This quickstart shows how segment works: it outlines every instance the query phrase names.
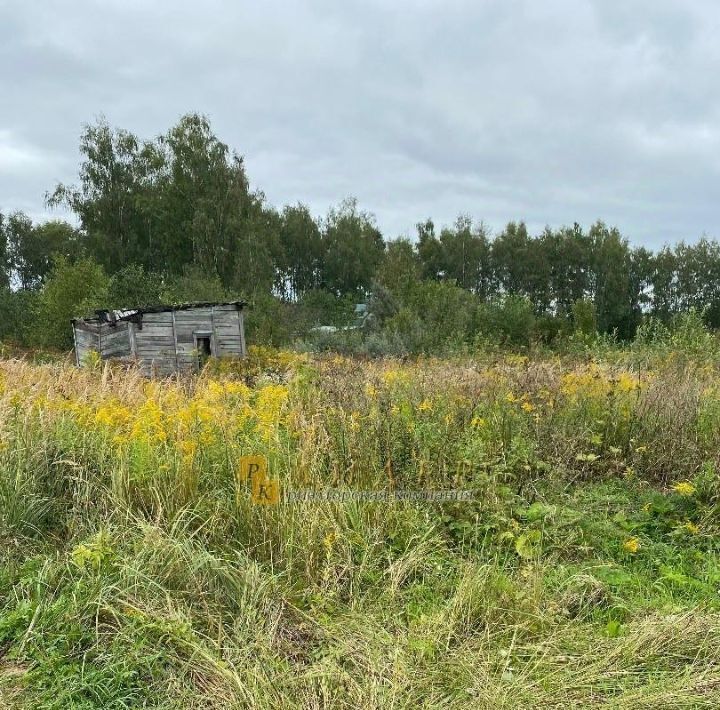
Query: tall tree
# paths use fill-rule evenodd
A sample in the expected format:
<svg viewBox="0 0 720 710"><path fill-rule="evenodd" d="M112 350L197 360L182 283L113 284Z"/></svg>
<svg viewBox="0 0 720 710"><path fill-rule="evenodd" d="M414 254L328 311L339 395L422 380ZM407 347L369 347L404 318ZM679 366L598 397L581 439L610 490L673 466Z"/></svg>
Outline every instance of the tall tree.
<svg viewBox="0 0 720 710"><path fill-rule="evenodd" d="M237 280L238 268L248 255L241 252L243 232L247 229L252 202L242 158L234 153L214 135L206 117L190 114L182 117L177 125L158 141L163 158L163 169L159 177L155 206L159 216L159 232L160 248L170 273L180 273L185 266L193 263L219 276L228 286Z"/></svg>
<svg viewBox="0 0 720 710"><path fill-rule="evenodd" d="M417 242L417 251L422 267L422 272L423 278L435 280L439 280L445 277L445 266L442 246L439 240L436 236L434 223L431 219L427 219L427 221L416 224L418 237Z"/></svg>
<svg viewBox="0 0 720 710"><path fill-rule="evenodd" d="M50 272L54 261L60 257L72 261L79 257L82 249L80 232L66 222L55 220L36 225L23 213L15 213L9 218L7 226L8 257L14 281L23 289L32 289L40 286Z"/></svg>
<svg viewBox="0 0 720 710"><path fill-rule="evenodd" d="M604 332L616 331L620 337L629 337L633 335L637 316L633 309L633 303L637 301L637 294L633 293L633 286L630 271L630 253L627 240L623 239L617 229L608 227L599 220L589 229L589 235L592 241L591 286L597 313L599 329Z"/></svg>
<svg viewBox="0 0 720 710"><path fill-rule="evenodd" d="M475 229L470 217L461 214L457 219L453 229L447 228L441 231L440 240L442 270L446 278L453 279L460 287L485 296L489 290L490 282L490 247L485 228L482 223Z"/></svg>
<svg viewBox="0 0 720 710"><path fill-rule="evenodd" d="M651 279L652 301L652 311L654 315L668 322L671 317L678 309L677 284L677 258L673 249L666 245L653 258Z"/></svg>
<svg viewBox="0 0 720 710"><path fill-rule="evenodd" d="M558 230L546 229L542 237L546 260L549 266L549 291L552 299L551 308L556 314L567 316L571 314L574 303L585 300L590 294L590 266L592 251L592 241L576 222L572 227L564 227Z"/></svg>
<svg viewBox="0 0 720 710"><path fill-rule="evenodd" d="M343 294L367 292L383 254L385 245L381 233L377 227L373 216L358 209L357 199L349 198L342 202L338 208L331 208L326 219L322 236L324 265L323 278L325 286L338 295Z"/></svg>
<svg viewBox="0 0 720 710"><path fill-rule="evenodd" d="M533 248L532 241L523 222L518 223L510 222L501 234L497 236L493 242L491 251L493 266L499 286L502 292L514 295L529 296L532 291Z"/></svg>
<svg viewBox="0 0 720 710"><path fill-rule="evenodd" d="M323 247L320 229L305 205L299 204L285 207L280 217L279 235L280 249L277 262L278 268L276 288L282 296L290 300L300 300L304 294L318 286L323 264L322 251Z"/></svg>
<svg viewBox="0 0 720 710"><path fill-rule="evenodd" d="M7 229L7 221L4 215L0 211L0 289L4 289L8 288L10 281L10 264Z"/></svg>
<svg viewBox="0 0 720 710"><path fill-rule="evenodd" d="M79 174L80 183L76 186L59 184L48 198L49 205L66 205L79 216L90 254L111 273L131 263L150 264L159 254L153 242L154 211L148 209L149 198L163 158L152 144L143 144L131 132L111 128L105 119L100 119L96 124L86 126L80 139L80 151L83 157Z"/></svg>

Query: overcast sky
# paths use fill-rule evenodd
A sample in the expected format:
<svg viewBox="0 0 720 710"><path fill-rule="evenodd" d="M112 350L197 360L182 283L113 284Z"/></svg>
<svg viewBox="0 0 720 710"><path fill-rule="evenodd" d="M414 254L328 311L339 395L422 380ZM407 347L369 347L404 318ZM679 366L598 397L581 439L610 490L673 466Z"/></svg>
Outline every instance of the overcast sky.
<svg viewBox="0 0 720 710"><path fill-rule="evenodd" d="M79 161L78 141L82 126L104 113L110 123L149 138L166 131L186 111L208 114L217 135L245 158L250 180L276 206L302 200L318 215L347 195L356 195L362 208L374 213L386 237L415 234L414 224L428 216L445 225L464 212L498 230L510 219L525 220L532 229L600 219L617 226L634 243L656 247L667 241L720 235L720 6L712 0L387 0L365 1L136 0L90 1L0 0L0 211L23 210L38 220L57 215L44 207L44 193L59 181L74 182Z"/></svg>

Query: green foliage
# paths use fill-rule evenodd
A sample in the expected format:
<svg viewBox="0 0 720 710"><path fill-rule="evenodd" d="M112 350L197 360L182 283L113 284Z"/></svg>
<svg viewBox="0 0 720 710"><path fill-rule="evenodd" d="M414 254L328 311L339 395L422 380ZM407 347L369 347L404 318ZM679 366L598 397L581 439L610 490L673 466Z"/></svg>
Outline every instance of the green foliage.
<svg viewBox="0 0 720 710"><path fill-rule="evenodd" d="M95 309L103 307L107 302L109 280L101 266L89 259L82 259L73 264L60 257L50 274L40 295L32 328L31 339L41 345L48 347L67 348L72 346L72 330L69 324L72 318L91 314Z"/></svg>
<svg viewBox="0 0 720 710"><path fill-rule="evenodd" d="M300 303L300 308L295 312L301 320L300 329L322 325L340 327L352 325L354 314L354 307L357 301L353 294L346 294L342 297L338 297L326 290L316 289L306 293Z"/></svg>
<svg viewBox="0 0 720 710"><path fill-rule="evenodd" d="M597 315L595 306L593 302L585 299L581 299L574 302L572 306L572 320L574 332L586 337L593 337L597 332Z"/></svg>
<svg viewBox="0 0 720 710"><path fill-rule="evenodd" d="M361 210L356 199L350 196L320 218L300 203L276 210L258 189L252 189L241 157L215 135L207 117L188 113L162 135L148 141L108 124L105 118L85 127L80 142L81 161L77 185L57 185L47 201L70 208L79 220L80 229L59 221L36 225L22 212L0 217L0 289L42 290L57 257L70 264L82 259L94 259L111 278L105 306L133 307L165 301L223 300L240 294L269 308L266 315L255 314L255 336L273 343L312 338L311 327L353 324L342 315L346 302L370 302L373 316L364 335L344 337L349 347L364 351L368 337L373 341L371 350L414 353L470 347L479 331L487 344L526 347L530 342L579 350L591 348L598 342L630 342L648 317L667 326L679 315L695 309L710 327L720 327L720 244L707 238L654 252L631 246L618 230L599 221L585 229L576 223L532 235L524 222L511 222L493 236L483 223L461 214L453 225L438 227L429 219L417 225L417 238L385 241L372 214ZM16 318L1 328L15 340L30 343ZM443 319L436 311L443 307L461 309L461 313L446 311ZM444 285L428 303L434 284Z"/></svg>
<svg viewBox="0 0 720 710"><path fill-rule="evenodd" d="M41 296L40 292L32 290L20 290L14 291L6 288L0 290L0 341L21 344L31 343L38 331L36 320Z"/></svg>
<svg viewBox="0 0 720 710"><path fill-rule="evenodd" d="M450 282L423 281L412 284L405 299L396 314L386 320L385 329L399 337L404 343L409 352L417 353L422 352L429 353L458 346L467 341L476 330L477 299L469 292Z"/></svg>
<svg viewBox="0 0 720 710"><path fill-rule="evenodd" d="M134 308L159 304L163 300L161 295L162 283L161 278L157 273L148 272L140 265L133 264L119 270L111 277L108 287L106 304L108 308L120 309L127 308ZM178 291L183 290L179 286Z"/></svg>
<svg viewBox="0 0 720 710"><path fill-rule="evenodd" d="M277 272L276 281L276 289L290 300L300 299L309 291L319 287L322 272L323 258L323 246L320 229L305 205L285 206L280 218L279 233L279 250L276 268Z"/></svg>
<svg viewBox="0 0 720 710"><path fill-rule="evenodd" d="M322 280L326 288L339 295L350 293L363 294L369 287L377 267L381 262L385 244L372 216L359 210L356 199L347 199L341 203L339 207L330 210L324 225L322 240L324 261L322 275Z"/></svg>
<svg viewBox="0 0 720 710"><path fill-rule="evenodd" d="M481 337L494 341L514 345L529 345L535 325L532 303L527 298L519 296L509 296L482 305L479 314L479 327Z"/></svg>
<svg viewBox="0 0 720 710"><path fill-rule="evenodd" d="M230 300L231 296L222 283L218 276L209 274L200 267L195 265L186 267L182 275L170 278L163 284L159 291L160 302L172 304L191 302L209 302Z"/></svg>
<svg viewBox="0 0 720 710"><path fill-rule="evenodd" d="M292 340L295 333L295 320L298 314L298 309L274 296L260 293L254 297L245 316L245 326L246 338L249 343L260 343L277 347L289 344Z"/></svg>

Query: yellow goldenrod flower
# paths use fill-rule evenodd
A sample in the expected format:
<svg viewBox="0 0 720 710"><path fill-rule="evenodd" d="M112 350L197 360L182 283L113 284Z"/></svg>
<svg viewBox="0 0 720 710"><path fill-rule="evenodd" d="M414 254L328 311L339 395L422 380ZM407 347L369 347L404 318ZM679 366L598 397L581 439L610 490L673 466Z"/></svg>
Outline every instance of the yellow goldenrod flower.
<svg viewBox="0 0 720 710"><path fill-rule="evenodd" d="M533 411L534 410L534 406L529 402L528 401L524 401L521 406L521 407L524 411L529 413Z"/></svg>
<svg viewBox="0 0 720 710"><path fill-rule="evenodd" d="M326 535L324 536L323 541L323 546L328 556L332 551L335 541L337 537L335 531L331 531Z"/></svg>
<svg viewBox="0 0 720 710"><path fill-rule="evenodd" d="M633 554L637 553L640 548L640 542L637 537L631 537L624 542L622 547L624 551L628 553Z"/></svg>
<svg viewBox="0 0 720 710"><path fill-rule="evenodd" d="M696 489L694 485L688 481L683 481L674 485L672 488L675 492L684 497L688 497L693 495L695 493Z"/></svg>
<svg viewBox="0 0 720 710"><path fill-rule="evenodd" d="M425 412L426 411L431 411L433 408L432 402L428 399L427 398L422 401L418 407L419 411Z"/></svg>
<svg viewBox="0 0 720 710"><path fill-rule="evenodd" d="M694 523L691 521L687 521L684 525L684 527L687 531L689 533L693 535L694 535L698 534L700 530L698 526Z"/></svg>

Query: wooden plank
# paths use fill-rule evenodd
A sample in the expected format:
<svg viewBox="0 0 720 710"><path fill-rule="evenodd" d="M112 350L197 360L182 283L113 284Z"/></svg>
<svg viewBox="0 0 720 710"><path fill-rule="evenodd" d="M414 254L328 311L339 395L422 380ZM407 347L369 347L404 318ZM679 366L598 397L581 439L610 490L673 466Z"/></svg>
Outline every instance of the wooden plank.
<svg viewBox="0 0 720 710"><path fill-rule="evenodd" d="M213 307L208 307L189 309L176 312L185 315L199 317L210 317L212 313Z"/></svg>
<svg viewBox="0 0 720 710"><path fill-rule="evenodd" d="M176 323L174 310L171 315L172 315L173 336L175 357L175 364L176 368L179 368L178 355L178 345Z"/></svg>
<svg viewBox="0 0 720 710"><path fill-rule="evenodd" d="M75 338L77 346L97 346L98 340L97 336L94 336L90 334L81 333L77 333Z"/></svg>
<svg viewBox="0 0 720 710"><path fill-rule="evenodd" d="M244 314L242 310L238 309L237 313L239 333L240 333L242 356L245 356L247 351L246 346L244 331Z"/></svg>
<svg viewBox="0 0 720 710"><path fill-rule="evenodd" d="M215 316L216 322L218 321L232 323L236 323L237 321L235 312L231 311L215 311Z"/></svg>
<svg viewBox="0 0 720 710"><path fill-rule="evenodd" d="M194 333L201 332L211 332L212 328L212 324L206 320L191 324L178 324L177 331L179 335L187 336L188 335L192 336Z"/></svg>
<svg viewBox="0 0 720 710"><path fill-rule="evenodd" d="M165 334L172 338L172 324L153 325L149 325L137 330L138 337L141 334L146 336L151 335Z"/></svg>
<svg viewBox="0 0 720 710"><path fill-rule="evenodd" d="M128 333L130 345L131 353L132 355L136 355L137 351L136 343L135 332L136 327L134 323L130 322L128 325Z"/></svg>
<svg viewBox="0 0 720 710"><path fill-rule="evenodd" d="M172 318L172 313L168 311L169 312L149 313L144 313L142 317L142 323L144 329L146 323L149 324L171 324Z"/></svg>
<svg viewBox="0 0 720 710"><path fill-rule="evenodd" d="M163 338L156 338L158 339L141 340L143 341L138 340L136 344L136 349L139 350L155 349L170 350L174 350L174 344L171 339Z"/></svg>

